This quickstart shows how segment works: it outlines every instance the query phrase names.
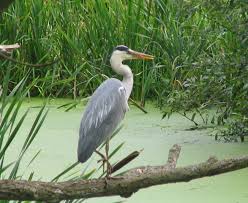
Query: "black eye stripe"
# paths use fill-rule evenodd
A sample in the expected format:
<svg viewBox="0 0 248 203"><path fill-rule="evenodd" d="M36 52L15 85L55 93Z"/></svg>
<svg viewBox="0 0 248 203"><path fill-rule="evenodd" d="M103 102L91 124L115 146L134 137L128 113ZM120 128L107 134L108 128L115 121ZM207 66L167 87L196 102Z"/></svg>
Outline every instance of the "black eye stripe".
<svg viewBox="0 0 248 203"><path fill-rule="evenodd" d="M129 48L125 46L121 45L122 46L118 46L114 49L116 50L123 51L128 51Z"/></svg>

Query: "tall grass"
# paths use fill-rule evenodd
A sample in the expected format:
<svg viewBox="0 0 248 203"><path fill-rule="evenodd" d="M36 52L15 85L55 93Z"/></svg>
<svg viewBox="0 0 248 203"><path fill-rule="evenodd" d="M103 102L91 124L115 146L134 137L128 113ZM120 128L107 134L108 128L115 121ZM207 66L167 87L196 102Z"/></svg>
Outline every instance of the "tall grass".
<svg viewBox="0 0 248 203"><path fill-rule="evenodd" d="M223 109L219 124L234 109L243 115L248 111L245 107L247 98L247 52L247 16L248 4L241 0L235 1L219 0L215 1L209 0L205 1L159 0L132 0L128 1L114 0L93 0L89 1L75 0L68 1L16 0L14 5L2 16L0 23L0 42L10 43L19 42L23 47L14 57L30 63L44 63L59 57L60 61L50 67L32 68L27 83L37 79L37 84L29 91L32 96L73 97L88 97L106 77L119 77L114 74L109 66L109 58L113 47L119 44L124 44L134 49L152 54L157 58L152 62L137 61L129 63L134 73L134 87L131 97L145 105L146 98L156 99L160 106L167 105L171 107L172 112L182 110L189 111L203 106L207 108L218 105ZM6 68L11 70L11 90L31 68L23 66L1 62L0 78L4 76Z"/></svg>
<svg viewBox="0 0 248 203"><path fill-rule="evenodd" d="M135 86L131 97L144 103L146 97L153 98L168 94L174 86L174 81L185 78L184 70L190 68L189 64L195 61L202 53L214 51L211 38L215 39L217 35L208 32L208 21L202 13L194 8L187 8L187 4L182 1L159 0L153 1L134 0L130 1L109 0L97 1L99 0L86 1L74 0L68 1L16 0L14 5L2 16L0 27L0 42L10 43L15 42L22 44L22 48L16 56L19 60L31 63L39 63L51 61L57 56L62 59L53 66L41 68L33 68L29 79L38 78L37 86L31 90L31 95L36 95L62 97L67 96L72 97L89 96L104 79L104 75L110 76L114 75L109 66L109 58L113 47L119 44L124 44L134 49L155 55L157 59L153 63L134 62L130 64L135 75ZM13 83L17 83L30 68L17 65L14 69ZM0 73L3 77L4 73L1 69Z"/></svg>
<svg viewBox="0 0 248 203"><path fill-rule="evenodd" d="M18 148L19 154L14 162L10 162L5 158L8 153L14 153L10 151L10 147L17 137L22 125L28 114L28 110L23 113L20 112L21 105L25 97L31 86L26 84L28 74L12 89L9 94L9 86L11 77L10 74L11 70L7 70L0 87L1 87L0 100L0 179L4 178L13 179L20 179L22 176L22 174L18 173L20 165L24 156L37 135L37 134L40 129L47 114L45 107L41 108L33 122L29 131L28 132L26 137L23 141L22 147ZM36 153L29 163L26 163L26 167L32 163L38 154L39 152ZM28 179L32 179L33 173L31 173ZM34 85L36 81L34 79L32 85Z"/></svg>

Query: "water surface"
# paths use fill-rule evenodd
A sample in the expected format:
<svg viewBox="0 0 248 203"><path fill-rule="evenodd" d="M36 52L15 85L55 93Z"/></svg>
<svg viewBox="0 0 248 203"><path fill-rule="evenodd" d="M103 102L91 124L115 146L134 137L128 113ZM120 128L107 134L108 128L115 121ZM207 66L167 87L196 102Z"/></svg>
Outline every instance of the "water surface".
<svg viewBox="0 0 248 203"><path fill-rule="evenodd" d="M139 150L144 149L140 156L126 167L126 169L142 165L160 165L166 162L169 148L174 144L180 144L182 148L178 166L183 166L191 164L195 164L206 160L210 156L215 155L219 159L248 154L248 142L240 143L228 143L216 142L213 137L207 136L212 129L193 131L185 130L192 126L191 122L175 114L169 119L161 120L161 113L151 104L146 107L149 113L145 114L132 105L129 112L128 112L124 121L124 127L120 132L111 142L111 150L124 141L125 144L113 161L120 159L135 150ZM24 163L27 163L37 151L42 150L36 161L27 168L25 164L21 166L21 171L27 178L31 171L35 171L35 179L50 180L65 168L76 161L76 154L79 124L83 110L83 105L79 105L70 111L65 113L63 109L57 109L56 107L67 102L66 100L54 100L49 104L50 110L46 120L39 134L32 145L27 156L25 158ZM185 183L172 184L156 186L140 190L128 199L117 197L95 198L85 201L90 203L97 202L118 202L139 203L154 202L161 203L165 202L176 203L206 203L210 202L241 203L248 203L248 169L245 169L213 177L204 178ZM13 144L8 157L9 161L14 160L19 151L21 145L39 109L37 108L32 108L18 137ZM98 157L94 155L85 165L80 165L77 169L79 172L89 165L89 169L95 168ZM42 104L40 100L33 100L30 102L26 102L23 106L23 111L29 107Z"/></svg>

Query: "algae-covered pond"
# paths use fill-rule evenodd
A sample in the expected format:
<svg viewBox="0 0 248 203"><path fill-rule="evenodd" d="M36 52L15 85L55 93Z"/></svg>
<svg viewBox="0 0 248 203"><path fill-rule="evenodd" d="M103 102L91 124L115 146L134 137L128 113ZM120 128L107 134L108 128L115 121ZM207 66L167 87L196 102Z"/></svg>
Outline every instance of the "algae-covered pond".
<svg viewBox="0 0 248 203"><path fill-rule="evenodd" d="M170 120L165 119L161 121L161 113L152 104L145 106L149 113L145 114L140 111L136 107L132 106L126 116L123 129L120 132L111 142L111 150L124 141L125 144L114 158L116 160L122 158L132 151L144 149L140 156L126 167L126 169L136 166L145 165L160 165L166 162L169 148L176 143L182 146L181 155L177 165L181 166L198 163L206 160L209 156L214 155L219 159L248 154L248 142L240 143L228 143L216 142L213 137L207 135L212 129L197 130L193 131L185 130L192 126L192 123L177 115L173 115ZM50 109L46 120L36 139L32 145L27 156L26 156L20 171L26 178L33 170L35 173L35 179L50 180L68 166L76 161L76 154L79 124L83 110L83 104L78 106L67 113L62 109L57 109L58 106L67 102L66 100L55 100L48 105ZM238 171L213 177L204 178L185 183L171 184L152 187L141 190L129 198L126 199L119 197L94 198L85 201L87 202L136 202L145 202L196 203L218 202L233 203L248 203L248 169L243 169ZM20 132L18 137L10 148L11 152L7 158L11 161L14 160L19 151L27 132L30 128L39 108L31 108L27 119ZM90 170L97 166L95 161L99 158L95 156L84 165L82 165L76 170L84 169L87 164ZM33 100L22 105L22 112L29 107L34 107L41 104L41 100ZM28 162L40 149L41 151L36 160L27 168Z"/></svg>

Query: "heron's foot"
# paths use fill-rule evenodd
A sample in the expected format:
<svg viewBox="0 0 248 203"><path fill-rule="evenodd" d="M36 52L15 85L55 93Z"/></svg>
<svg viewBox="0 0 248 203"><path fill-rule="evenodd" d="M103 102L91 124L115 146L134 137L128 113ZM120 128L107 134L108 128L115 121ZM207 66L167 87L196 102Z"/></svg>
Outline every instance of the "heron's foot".
<svg viewBox="0 0 248 203"><path fill-rule="evenodd" d="M103 174L105 171L105 166L107 163L107 159L105 158L103 158L97 161L97 163L98 163L102 162L101 166L103 167Z"/></svg>
<svg viewBox="0 0 248 203"><path fill-rule="evenodd" d="M100 152L97 150L94 151L102 158L97 162L99 162L105 160L106 160L106 159L105 155Z"/></svg>
<svg viewBox="0 0 248 203"><path fill-rule="evenodd" d="M112 169L112 167L109 161L108 157L107 157L101 153L99 151L95 150L98 155L101 156L101 159L97 161L97 163L102 162L103 169L104 170L102 171L107 173L106 177L110 176ZM107 169L105 172L105 163L107 165Z"/></svg>
<svg viewBox="0 0 248 203"><path fill-rule="evenodd" d="M106 161L108 160L104 157L105 158L102 158L98 160L97 159L97 163L103 162L104 163L108 162Z"/></svg>

